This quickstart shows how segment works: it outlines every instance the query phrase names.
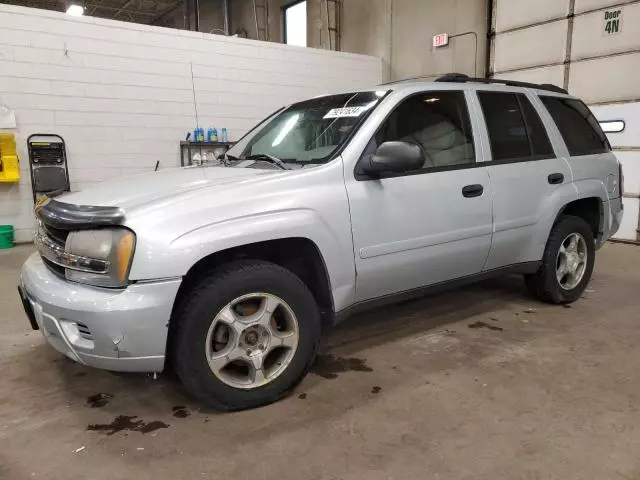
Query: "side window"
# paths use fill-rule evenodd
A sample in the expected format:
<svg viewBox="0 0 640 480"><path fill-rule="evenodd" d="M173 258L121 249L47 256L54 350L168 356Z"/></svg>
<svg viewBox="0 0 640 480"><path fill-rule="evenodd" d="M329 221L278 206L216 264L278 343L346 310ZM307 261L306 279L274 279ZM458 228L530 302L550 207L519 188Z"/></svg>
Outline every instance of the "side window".
<svg viewBox="0 0 640 480"><path fill-rule="evenodd" d="M489 137L493 161L516 161L529 160L552 157L554 153L546 131L537 113L524 94L519 94L500 92L479 91L478 95L485 119Z"/></svg>
<svg viewBox="0 0 640 480"><path fill-rule="evenodd" d="M578 100L554 97L541 96L541 99L553 118L567 147L570 155L575 156L604 153L610 151L610 146L595 117L584 103Z"/></svg>
<svg viewBox="0 0 640 480"><path fill-rule="evenodd" d="M400 103L384 122L368 146L366 153L373 153L378 146L387 141L406 141L421 145L424 157L424 169L443 168L458 165L475 163L475 154L470 120L465 97L463 91L430 91L411 96Z"/></svg>
<svg viewBox="0 0 640 480"><path fill-rule="evenodd" d="M550 158L555 156L553 149L546 130L538 114L525 95L518 95L519 100L531 144L532 156L536 158Z"/></svg>

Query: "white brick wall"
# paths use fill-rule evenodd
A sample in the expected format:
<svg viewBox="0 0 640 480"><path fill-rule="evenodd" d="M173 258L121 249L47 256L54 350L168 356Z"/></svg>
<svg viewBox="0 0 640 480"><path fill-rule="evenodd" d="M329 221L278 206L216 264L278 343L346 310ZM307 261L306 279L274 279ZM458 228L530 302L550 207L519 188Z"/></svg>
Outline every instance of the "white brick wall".
<svg viewBox="0 0 640 480"><path fill-rule="evenodd" d="M191 71L192 67L201 128L226 127L233 141L264 116L283 104L325 92L378 84L382 78L381 59L359 55L293 47L283 45L85 17L77 18L54 12L17 7L0 4L0 103L16 111L18 129L9 131L17 134L22 173L20 185L0 184L0 224L14 224L17 242L31 240L32 204L26 145L26 137L35 132L61 134L66 141L72 189L79 190L111 178L153 170L158 159L162 169L179 165L179 143L195 126Z"/></svg>

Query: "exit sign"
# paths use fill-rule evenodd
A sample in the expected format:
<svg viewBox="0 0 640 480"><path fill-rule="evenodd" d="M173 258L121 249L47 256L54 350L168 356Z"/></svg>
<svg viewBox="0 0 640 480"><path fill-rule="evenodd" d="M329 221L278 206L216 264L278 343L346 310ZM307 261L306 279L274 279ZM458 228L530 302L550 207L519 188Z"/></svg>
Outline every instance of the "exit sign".
<svg viewBox="0 0 640 480"><path fill-rule="evenodd" d="M619 9L605 10L604 13L604 26L603 35L610 35L620 33L622 25L622 9L618 8Z"/></svg>
<svg viewBox="0 0 640 480"><path fill-rule="evenodd" d="M441 33L443 34L438 34L433 37L433 47L436 48L442 47L448 45L449 41L449 35L445 33Z"/></svg>

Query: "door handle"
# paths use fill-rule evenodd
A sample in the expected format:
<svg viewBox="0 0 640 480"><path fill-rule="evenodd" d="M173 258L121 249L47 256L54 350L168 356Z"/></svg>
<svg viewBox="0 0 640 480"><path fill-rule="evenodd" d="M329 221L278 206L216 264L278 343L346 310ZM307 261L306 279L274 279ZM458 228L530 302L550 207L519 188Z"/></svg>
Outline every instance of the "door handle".
<svg viewBox="0 0 640 480"><path fill-rule="evenodd" d="M462 192L463 196L467 198L477 197L482 195L484 189L483 185L477 184L471 184L473 185L468 185L464 187L463 186Z"/></svg>
<svg viewBox="0 0 640 480"><path fill-rule="evenodd" d="M561 173L553 173L548 176L548 183L551 184L559 184L563 183L564 179L564 175Z"/></svg>

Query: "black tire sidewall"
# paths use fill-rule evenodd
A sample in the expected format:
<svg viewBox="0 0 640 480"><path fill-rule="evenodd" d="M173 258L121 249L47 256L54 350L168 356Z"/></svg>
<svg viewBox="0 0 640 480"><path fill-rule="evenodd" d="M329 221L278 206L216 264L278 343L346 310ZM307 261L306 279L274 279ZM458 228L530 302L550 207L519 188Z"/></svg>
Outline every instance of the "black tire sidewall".
<svg viewBox="0 0 640 480"><path fill-rule="evenodd" d="M595 245L593 233L589 225L582 218L571 216L564 216L553 228L546 248L543 260L543 270L541 279L545 293L551 297L550 299L555 303L570 303L580 298L591 278L595 261ZM587 262L586 269L580 282L572 290L567 290L562 288L556 276L556 268L557 256L561 245L566 238L573 233L578 233L583 236L587 249Z"/></svg>
<svg viewBox="0 0 640 480"><path fill-rule="evenodd" d="M214 273L195 287L177 319L180 323L177 332L175 355L176 370L185 387L201 401L213 407L231 410L251 408L274 402L284 395L302 380L315 356L320 337L321 328L319 311L312 294L300 279L287 270L277 265L264 262L241 261L231 264ZM251 293L268 293L278 296L290 306L298 320L299 336L297 349L289 365L277 378L264 386L249 390L232 387L216 377L209 367L205 353L207 332L216 314L233 299Z"/></svg>

